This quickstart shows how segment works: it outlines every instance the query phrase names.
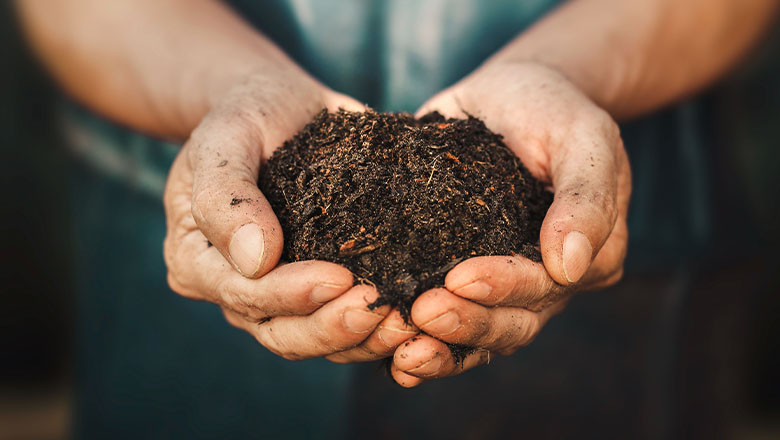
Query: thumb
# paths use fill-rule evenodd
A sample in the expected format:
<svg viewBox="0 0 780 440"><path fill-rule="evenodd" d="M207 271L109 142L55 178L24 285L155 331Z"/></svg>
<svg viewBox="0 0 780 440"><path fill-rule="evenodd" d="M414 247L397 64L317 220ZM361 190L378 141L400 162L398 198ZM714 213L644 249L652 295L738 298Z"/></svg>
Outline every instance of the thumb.
<svg viewBox="0 0 780 440"><path fill-rule="evenodd" d="M213 114L207 116L188 141L190 165L193 171L192 212L197 226L206 237L239 272L246 277L253 278L261 276L276 266L282 253L283 241L281 227L269 203L257 186L257 181L265 139L259 126L250 117L232 114L230 118Z"/></svg>
<svg viewBox="0 0 780 440"><path fill-rule="evenodd" d="M277 265L283 250L283 236L281 227L269 203L256 185L262 158L301 128L320 108L318 100L312 99L313 106L298 108L288 102L287 107L272 106L275 110L274 115L250 116L249 112L239 111L234 107L219 108L207 116L196 130L188 144L192 146L189 157L193 174L192 213L198 227L205 236L242 275L251 278L262 276ZM332 111L342 108L355 111L365 110L365 106L344 95L327 90L322 92L322 104ZM263 106L254 102L255 107Z"/></svg>
<svg viewBox="0 0 780 440"><path fill-rule="evenodd" d="M621 141L616 127L605 136L591 129L576 130L568 144L551 154L550 170L555 193L553 202L543 222L540 234L541 250L544 264L551 277L560 284L569 285L578 282L586 272L613 229L617 218L617 167L615 151Z"/></svg>

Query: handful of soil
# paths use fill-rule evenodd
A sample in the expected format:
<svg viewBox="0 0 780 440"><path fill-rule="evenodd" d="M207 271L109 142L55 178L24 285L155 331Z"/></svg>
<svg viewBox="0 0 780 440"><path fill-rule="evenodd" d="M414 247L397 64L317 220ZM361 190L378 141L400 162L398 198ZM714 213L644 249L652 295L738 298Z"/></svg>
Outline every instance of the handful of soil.
<svg viewBox="0 0 780 440"><path fill-rule="evenodd" d="M438 113L431 113L419 119L405 113L350 112L341 110L333 114L323 110L299 133L275 152L261 172L260 188L269 200L282 226L285 242L282 258L288 261L319 259L341 264L354 273L360 282L376 285L381 297L373 306L388 304L398 307L407 322L412 302L424 291L443 284L446 273L462 260L473 256L518 254L536 261L542 260L537 246L541 223L553 198L502 141L502 137L488 130L482 121L470 116L466 119L446 119Z"/></svg>

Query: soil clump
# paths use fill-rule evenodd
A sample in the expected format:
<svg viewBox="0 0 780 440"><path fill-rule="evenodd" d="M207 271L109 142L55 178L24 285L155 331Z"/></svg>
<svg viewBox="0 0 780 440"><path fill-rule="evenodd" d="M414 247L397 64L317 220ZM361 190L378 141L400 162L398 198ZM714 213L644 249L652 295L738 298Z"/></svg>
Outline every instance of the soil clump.
<svg viewBox="0 0 780 440"><path fill-rule="evenodd" d="M339 263L354 273L358 281L376 286L381 295L374 307L387 304L397 307L407 321L413 300L426 290L443 285L446 273L465 258L487 255L521 255L536 261L541 260L538 244L541 223L553 197L529 172L504 143L501 136L492 132L478 118L448 119L434 112L417 119L406 113L349 112L343 110L333 113L323 110L305 128L276 151L263 168L259 185L280 221L285 239L283 259L287 261L318 259Z"/></svg>

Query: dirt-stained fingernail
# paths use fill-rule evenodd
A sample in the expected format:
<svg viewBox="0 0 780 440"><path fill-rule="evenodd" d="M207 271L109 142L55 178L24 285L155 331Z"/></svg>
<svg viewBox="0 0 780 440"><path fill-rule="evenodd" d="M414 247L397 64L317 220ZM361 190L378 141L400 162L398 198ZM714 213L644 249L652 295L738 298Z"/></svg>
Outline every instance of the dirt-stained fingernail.
<svg viewBox="0 0 780 440"><path fill-rule="evenodd" d="M454 293L462 297L469 299L478 300L482 300L487 298L490 294L492 290L491 286L485 282L480 280L481 281L477 281L455 290Z"/></svg>
<svg viewBox="0 0 780 440"><path fill-rule="evenodd" d="M345 285L331 284L327 283L324 283L314 286L310 295L311 302L322 305L336 298L346 291L351 286Z"/></svg>
<svg viewBox="0 0 780 440"><path fill-rule="evenodd" d="M379 326L377 330L377 336L382 344L389 348L394 348L396 347L410 337L418 333L417 331L411 330L405 330L391 327Z"/></svg>
<svg viewBox="0 0 780 440"><path fill-rule="evenodd" d="M240 227L234 234L229 244L228 249L231 260L236 268L243 276L250 277L254 276L259 270L264 254L264 235L262 229L256 224L250 223Z"/></svg>
<svg viewBox="0 0 780 440"><path fill-rule="evenodd" d="M342 318L343 324L346 329L354 333L366 333L374 329L385 317L381 315L360 309L348 309L343 313Z"/></svg>
<svg viewBox="0 0 780 440"><path fill-rule="evenodd" d="M576 231L572 231L567 234L564 240L562 252L562 263L564 275L567 281L571 283L575 283L580 280L590 266L593 252L592 246L588 238L582 232Z"/></svg>
<svg viewBox="0 0 780 440"><path fill-rule="evenodd" d="M456 312L449 311L429 321L421 326L424 330L434 336L446 336L458 330L461 326L460 318Z"/></svg>
<svg viewBox="0 0 780 440"><path fill-rule="evenodd" d="M406 371L407 373L412 374L416 376L429 376L434 375L439 372L442 366L442 360L441 356L437 353L434 357L421 365L412 369Z"/></svg>

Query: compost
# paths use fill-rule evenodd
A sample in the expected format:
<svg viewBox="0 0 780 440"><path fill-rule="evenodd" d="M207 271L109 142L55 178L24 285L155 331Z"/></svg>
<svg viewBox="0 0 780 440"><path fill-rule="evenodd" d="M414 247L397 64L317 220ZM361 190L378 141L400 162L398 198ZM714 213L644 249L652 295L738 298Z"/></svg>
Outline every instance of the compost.
<svg viewBox="0 0 780 440"><path fill-rule="evenodd" d="M347 111L329 112L323 110L295 136L282 145L263 166L259 186L270 202L282 226L285 241L283 259L289 261L318 259L341 264L354 273L358 282L375 285L381 295L373 307L389 304L398 308L407 321L413 300L424 291L443 284L446 273L458 263L470 257L489 255L521 255L535 261L541 260L538 244L541 223L553 198L542 183L535 179L504 143L501 136L492 132L478 118L448 119L435 112L418 118L406 113L351 112Z"/></svg>

